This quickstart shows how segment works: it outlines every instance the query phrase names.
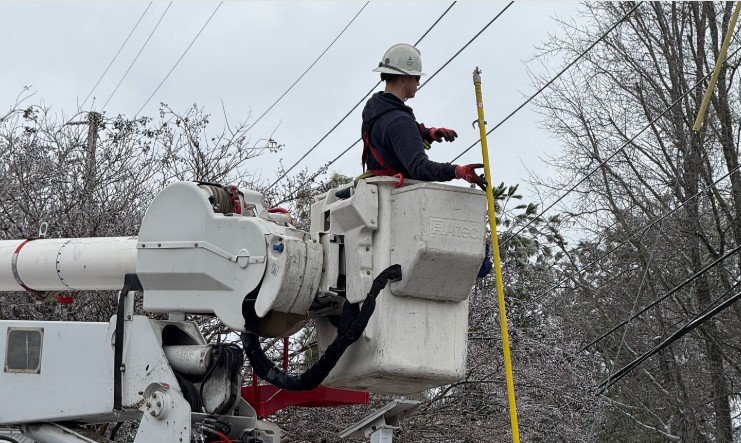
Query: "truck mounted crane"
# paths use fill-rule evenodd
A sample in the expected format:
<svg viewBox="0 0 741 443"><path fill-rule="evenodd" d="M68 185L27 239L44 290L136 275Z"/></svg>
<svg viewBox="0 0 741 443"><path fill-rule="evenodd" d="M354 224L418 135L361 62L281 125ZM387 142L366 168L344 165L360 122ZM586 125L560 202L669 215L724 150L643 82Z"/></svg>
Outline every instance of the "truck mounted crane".
<svg viewBox="0 0 741 443"><path fill-rule="evenodd" d="M229 441L279 443L281 431L276 425L260 419L251 405L241 397L242 371L246 359L256 374L281 389L300 391L325 386L376 393L409 394L451 383L464 377L466 365L469 293L484 255L486 200L483 191L436 183L408 181L398 188L394 177L377 177L342 186L313 198L309 233L294 227L289 214L265 209L260 193L209 183L177 182L164 188L150 203L136 237L78 238L37 238L0 241L0 291L28 291L40 295L59 292L119 290L117 313L107 322L84 322L0 320L0 425L17 427L26 438L41 442L98 442L77 425L139 420L136 443L212 441L216 435ZM311 320L315 325L320 357L303 375L287 374L262 353L259 337L287 337L303 328ZM241 338L242 346L207 342L192 318L212 315ZM141 297L144 313L167 314L154 317L134 314L134 298Z"/></svg>

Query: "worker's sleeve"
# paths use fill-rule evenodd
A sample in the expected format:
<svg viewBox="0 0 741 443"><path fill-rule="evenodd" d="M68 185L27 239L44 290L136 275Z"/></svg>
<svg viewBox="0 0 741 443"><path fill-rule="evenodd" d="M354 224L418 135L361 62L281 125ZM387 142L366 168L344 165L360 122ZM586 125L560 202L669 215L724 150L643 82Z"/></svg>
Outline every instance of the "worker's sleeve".
<svg viewBox="0 0 741 443"><path fill-rule="evenodd" d="M386 132L389 144L393 149L397 157L411 175L412 179L428 181L449 181L455 178L455 166L449 163L439 163L430 160L425 152L423 141L416 123L411 118L401 117L392 121L389 125Z"/></svg>

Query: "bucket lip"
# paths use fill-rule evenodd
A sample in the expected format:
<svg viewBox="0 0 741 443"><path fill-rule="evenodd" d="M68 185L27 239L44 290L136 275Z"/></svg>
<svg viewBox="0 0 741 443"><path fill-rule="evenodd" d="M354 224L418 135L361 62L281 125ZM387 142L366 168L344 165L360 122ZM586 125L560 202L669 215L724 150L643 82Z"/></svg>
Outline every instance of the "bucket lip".
<svg viewBox="0 0 741 443"><path fill-rule="evenodd" d="M422 181L405 179L404 185L399 188L392 189L392 193L397 194L407 192L419 189L429 189L439 191L453 192L474 195L478 195L485 197L486 193L478 188L475 189L467 187L447 184L438 182ZM397 180L392 177L390 179L385 177L376 177L367 179L367 182L382 185L392 185L395 187Z"/></svg>

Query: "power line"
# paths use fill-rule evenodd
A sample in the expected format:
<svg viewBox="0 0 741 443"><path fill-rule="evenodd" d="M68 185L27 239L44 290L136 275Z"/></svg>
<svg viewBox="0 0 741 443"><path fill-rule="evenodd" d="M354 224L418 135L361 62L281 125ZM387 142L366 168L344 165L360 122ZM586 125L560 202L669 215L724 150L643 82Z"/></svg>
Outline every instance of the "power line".
<svg viewBox="0 0 741 443"><path fill-rule="evenodd" d="M173 1L169 2L167 7L157 22L144 43L135 57L132 61L122 77L114 89L111 93L106 101L100 111L102 113L130 71L147 45L155 31L156 31L162 21L172 4Z"/></svg>
<svg viewBox="0 0 741 443"><path fill-rule="evenodd" d="M514 4L514 1L511 1L497 14L477 33L462 47L439 68L422 84L419 86L418 90L425 86L428 83L443 69L450 63L477 38L493 23L509 8Z"/></svg>
<svg viewBox="0 0 741 443"><path fill-rule="evenodd" d="M639 286L631 308L631 313L633 313L636 308L645 283L648 277L650 265L653 260L654 254L656 250L656 246L658 242L662 232L663 225L660 225L652 246L641 281ZM623 332L608 375L608 379L612 377L614 370L627 336L628 328L626 327ZM603 404L600 400L598 407L598 417L600 417L603 411ZM594 427L598 420L594 420L590 434L593 434Z"/></svg>
<svg viewBox="0 0 741 443"><path fill-rule="evenodd" d="M437 19L413 45L414 46L416 47L427 35L438 23L448 12L457 2L457 0L451 3L448 7Z"/></svg>
<svg viewBox="0 0 741 443"><path fill-rule="evenodd" d="M460 49L439 68L423 83L419 86L418 90L425 86L433 78L453 60L478 37L494 22L515 2L511 1L501 10L476 34ZM308 180L304 182L301 186L306 184L313 180L327 169L332 164L338 160L360 141L362 139L358 139L331 161L326 164L315 174ZM287 175L288 171L286 171L282 176L271 185L268 189L272 188L278 181ZM288 169L289 171L295 167L298 162ZM344 120L349 114L349 113L342 119ZM449 10L453 5L451 5L448 9ZM303 159L308 153L301 158ZM380 84L380 80L376 85ZM356 107L361 103L359 102ZM443 14L447 13L447 10Z"/></svg>
<svg viewBox="0 0 741 443"><path fill-rule="evenodd" d="M272 189L278 182L284 178L320 144L342 123L346 120L353 111L364 102L364 101L375 89L382 82L379 80L347 113L305 153L291 166L280 175L266 190ZM457 2L458 1L453 1L448 7L428 29L424 33L417 41L414 45L416 47L424 38L440 21ZM337 159L328 164L327 167ZM354 146L360 139L353 144ZM313 180L313 176L309 181Z"/></svg>
<svg viewBox="0 0 741 443"><path fill-rule="evenodd" d="M593 48L605 38L613 30L621 23L627 19L629 15L633 13L644 1L640 1L621 18L610 27L595 41L584 50L555 76L522 103L502 120L490 129L487 133L488 136L490 134L501 126L535 98L554 82ZM480 142L480 138L457 156L451 160L451 163L457 160Z"/></svg>
<svg viewBox="0 0 741 443"><path fill-rule="evenodd" d="M369 3L367 0L366 2L355 15L340 32L332 41L311 64L290 86L286 91L285 91L252 123L248 129L254 126L275 106L279 103L284 96L290 92L293 88L314 66L344 33L363 11Z"/></svg>
<svg viewBox="0 0 741 443"><path fill-rule="evenodd" d="M636 313L631 315L625 320L614 326L609 330L598 337L582 348L582 350L585 350L597 343L614 332L621 327L625 325L659 303L683 288L737 252L741 249L741 245L739 245L734 248L696 272L692 275L660 297L649 304Z"/></svg>
<svg viewBox="0 0 741 443"><path fill-rule="evenodd" d="M574 275L579 275L583 272L599 262L627 243L636 235L644 232L651 227L667 218L683 207L686 204L734 173L741 169L741 165L735 168L714 181L691 196L682 201L673 208L645 225L630 232L625 239L597 258L589 263L577 269ZM559 287L565 277L563 275L556 284L531 299L536 301Z"/></svg>
<svg viewBox="0 0 741 443"><path fill-rule="evenodd" d="M647 130L674 107L678 103L702 83L712 74L708 73L675 100L666 108L639 131L635 134L619 148L602 161L582 178L536 216L531 219L516 232L501 242L500 246L504 245L530 226L544 215L547 211L551 209L584 182L593 174L601 169L604 165L627 147L633 143L637 137ZM741 46L725 59L727 60L738 52L741 48Z"/></svg>
<svg viewBox="0 0 741 443"><path fill-rule="evenodd" d="M690 332L734 303L741 297L741 292L740 291L721 304L710 310L697 316L652 349L634 360L630 363L622 368L598 386L599 393L603 393L607 389L626 375L648 358L661 351L683 336ZM726 293L730 292L729 289Z"/></svg>
<svg viewBox="0 0 741 443"><path fill-rule="evenodd" d="M113 58L104 71L100 76L97 81L84 100L80 106L81 109L85 104L104 77L123 49L151 6L153 2L150 2L133 27L123 43Z"/></svg>
<svg viewBox="0 0 741 443"><path fill-rule="evenodd" d="M145 102L139 109L135 115L134 118L138 115L153 97L175 69L204 30L223 3L223 0L217 6L190 43L186 48L183 53L163 79Z"/></svg>
<svg viewBox="0 0 741 443"><path fill-rule="evenodd" d="M322 142L343 122L344 122L349 115L370 95L381 82L380 81L370 89L368 93L355 104L328 132L323 135L317 143L316 143L307 151L291 166L280 175L266 190L270 190L285 177ZM328 164L327 167L337 159ZM312 181L314 177L308 181ZM353 145L357 144L358 140Z"/></svg>

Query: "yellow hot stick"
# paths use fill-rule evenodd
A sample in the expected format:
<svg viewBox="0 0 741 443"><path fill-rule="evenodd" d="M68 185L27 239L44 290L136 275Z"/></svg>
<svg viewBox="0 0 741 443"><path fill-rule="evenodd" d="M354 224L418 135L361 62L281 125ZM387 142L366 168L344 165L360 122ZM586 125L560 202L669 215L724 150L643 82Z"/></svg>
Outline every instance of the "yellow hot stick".
<svg viewBox="0 0 741 443"><path fill-rule="evenodd" d="M721 68L725 61L728 48L734 31L741 7L741 2L736 2L735 8L733 13L720 50L709 84L704 96L693 126L692 130L696 132L701 129L711 97L714 91Z"/></svg>
<svg viewBox="0 0 741 443"><path fill-rule="evenodd" d="M499 317L503 348L510 418L513 442L520 443L513 373L510 352L509 340L503 284L499 246L496 225L495 210L487 142L486 125L484 118L484 114L481 87L481 72L477 66L473 75L475 90L481 143L485 177L488 184L486 191L488 203L488 216L490 225L492 249L498 297Z"/></svg>

